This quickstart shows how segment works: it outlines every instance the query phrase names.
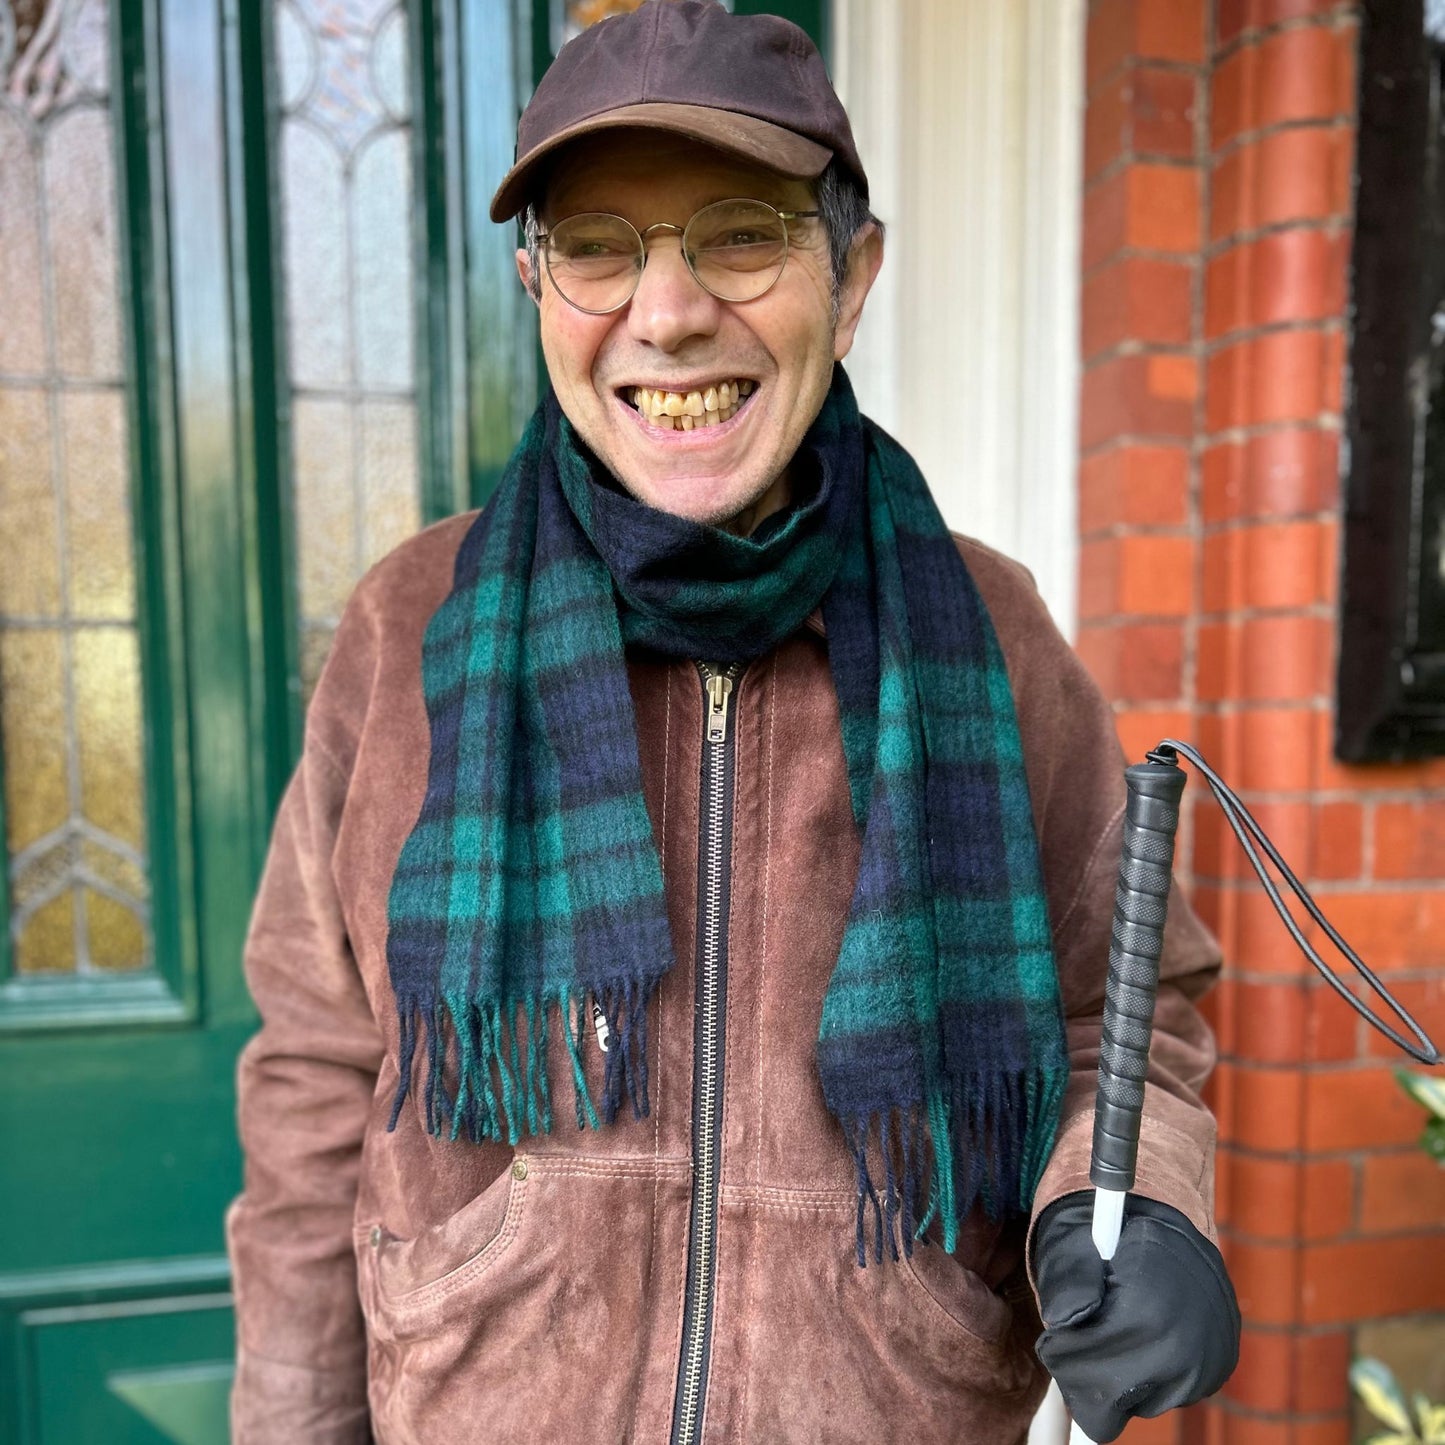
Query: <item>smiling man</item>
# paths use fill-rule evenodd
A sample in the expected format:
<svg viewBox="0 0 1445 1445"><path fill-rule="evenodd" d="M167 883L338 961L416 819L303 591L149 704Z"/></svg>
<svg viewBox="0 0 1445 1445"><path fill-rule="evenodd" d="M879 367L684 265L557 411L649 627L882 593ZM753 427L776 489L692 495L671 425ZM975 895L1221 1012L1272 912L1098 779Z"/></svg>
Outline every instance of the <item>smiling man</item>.
<svg viewBox="0 0 1445 1445"><path fill-rule="evenodd" d="M829 389L834 363L846 356L883 251L877 223L863 226L835 291L826 227L808 182L768 172L685 136L652 130L609 128L603 135L573 141L553 159L540 201L541 229L532 221L535 246L518 253L518 270L540 304L543 348L550 378L564 412L606 471L649 507L744 534L789 501L792 462Z"/></svg>
<svg viewBox="0 0 1445 1445"><path fill-rule="evenodd" d="M1052 1372L1095 1440L1219 1387L1237 1356L1239 1314L1211 1232L1213 1122L1197 1097L1214 1049L1193 1004L1219 966L1214 945L1177 897L1166 930L1138 1183L1111 1268L1093 1253L1085 1189L1123 787L1111 716L1016 563L947 531L908 453L859 414L843 368L884 248L849 125L812 43L791 24L694 0L653 0L568 44L529 102L492 218L523 221L519 277L537 301L550 386L488 507L431 528L375 567L351 600L308 716L305 752L279 816L245 959L263 1023L239 1069L246 1186L229 1219L239 1331L232 1435L237 1444L527 1438L608 1442L1019 1442Z"/></svg>

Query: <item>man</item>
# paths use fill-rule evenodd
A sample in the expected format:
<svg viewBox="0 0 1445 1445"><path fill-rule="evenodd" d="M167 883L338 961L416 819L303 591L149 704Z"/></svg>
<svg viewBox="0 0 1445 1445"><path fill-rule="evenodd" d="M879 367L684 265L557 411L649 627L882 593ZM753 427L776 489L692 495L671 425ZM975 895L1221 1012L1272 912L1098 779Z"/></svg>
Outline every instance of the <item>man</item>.
<svg viewBox="0 0 1445 1445"><path fill-rule="evenodd" d="M1218 1387L1237 1351L1238 1313L1211 1234L1212 1124L1197 1098L1213 1046L1191 1003L1218 967L1212 943L1177 899L1167 932L1137 1195L1108 1279L1089 1239L1086 1169L1123 782L1110 715L1017 565L946 532L907 454L860 417L841 369L884 249L848 124L813 46L794 26L692 0L655 0L566 46L528 106L492 218L525 217L518 273L537 301L551 387L489 508L433 527L386 559L357 587L311 707L303 759L281 809L246 956L263 1026L240 1065L246 1187L230 1218L239 1338L233 1434L245 1442L560 1441L1019 1441L1044 1390L1028 1239L1048 1361L1095 1438Z"/></svg>

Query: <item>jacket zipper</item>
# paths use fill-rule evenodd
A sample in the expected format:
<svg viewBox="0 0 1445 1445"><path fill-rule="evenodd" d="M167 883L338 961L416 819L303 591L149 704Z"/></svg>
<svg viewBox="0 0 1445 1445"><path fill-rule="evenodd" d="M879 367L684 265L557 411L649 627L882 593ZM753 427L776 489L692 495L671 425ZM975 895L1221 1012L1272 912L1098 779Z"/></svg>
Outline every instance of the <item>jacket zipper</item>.
<svg viewBox="0 0 1445 1445"><path fill-rule="evenodd" d="M701 788L693 1120L694 1154L682 1350L671 1439L672 1445L695 1445L705 1400L712 1324L722 1111L721 1089L727 962L727 927L730 875L734 741L730 724L735 712L734 685L742 666L698 663L704 694L703 766Z"/></svg>

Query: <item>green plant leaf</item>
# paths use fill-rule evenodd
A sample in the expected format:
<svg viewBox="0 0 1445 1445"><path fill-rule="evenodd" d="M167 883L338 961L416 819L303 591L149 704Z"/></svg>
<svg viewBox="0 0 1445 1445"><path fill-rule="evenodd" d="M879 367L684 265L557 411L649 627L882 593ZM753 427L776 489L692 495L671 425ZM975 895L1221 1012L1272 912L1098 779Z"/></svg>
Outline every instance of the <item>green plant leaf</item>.
<svg viewBox="0 0 1445 1445"><path fill-rule="evenodd" d="M1407 1435L1396 1433L1390 1434L1380 1434L1368 1438L1364 1445L1421 1445L1413 1433Z"/></svg>
<svg viewBox="0 0 1445 1445"><path fill-rule="evenodd" d="M1445 1079L1397 1068L1395 1075L1402 1087L1418 1102L1431 1112L1437 1119L1445 1120Z"/></svg>
<svg viewBox="0 0 1445 1445"><path fill-rule="evenodd" d="M1349 1373L1351 1386L1369 1412L1401 1435L1408 1445L1415 1441L1414 1428L1405 1399L1391 1371L1377 1359L1363 1358L1354 1362Z"/></svg>
<svg viewBox="0 0 1445 1445"><path fill-rule="evenodd" d="M1436 1405L1421 1397L1416 1398L1416 1409L1419 1420L1422 1439L1425 1445L1445 1445L1445 1405Z"/></svg>
<svg viewBox="0 0 1445 1445"><path fill-rule="evenodd" d="M1430 1120L1421 1136L1420 1146L1427 1154L1445 1167L1445 1120Z"/></svg>

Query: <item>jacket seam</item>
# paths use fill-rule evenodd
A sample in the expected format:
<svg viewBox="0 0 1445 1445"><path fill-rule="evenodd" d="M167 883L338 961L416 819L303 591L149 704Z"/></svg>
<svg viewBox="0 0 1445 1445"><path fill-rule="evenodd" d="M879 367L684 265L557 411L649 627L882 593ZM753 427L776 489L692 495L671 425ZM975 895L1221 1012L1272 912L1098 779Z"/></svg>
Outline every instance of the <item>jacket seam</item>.
<svg viewBox="0 0 1445 1445"><path fill-rule="evenodd" d="M686 1160L654 1159L619 1160L612 1162L576 1159L572 1156L533 1152L528 1155L547 1177L570 1176L603 1179L609 1178L655 1180L664 1175L682 1177L688 1173L690 1166Z"/></svg>
<svg viewBox="0 0 1445 1445"><path fill-rule="evenodd" d="M308 730L305 749L308 760L313 755L323 760L334 773L338 781L346 785L348 795L353 773L340 762L330 750L328 746L321 741L316 733Z"/></svg>
<svg viewBox="0 0 1445 1445"><path fill-rule="evenodd" d="M1082 899L1099 857L1115 825L1124 814L1125 805L1121 803L1109 817L1100 830L1074 892L1055 929L1056 941L1062 939L1077 908Z"/></svg>
<svg viewBox="0 0 1445 1445"><path fill-rule="evenodd" d="M811 1207L825 1206L856 1208L856 1192L843 1189L824 1189L791 1188L778 1186L732 1184L723 1186L722 1195L726 1202L767 1203L773 1202L805 1205Z"/></svg>
<svg viewBox="0 0 1445 1445"><path fill-rule="evenodd" d="M247 1365L268 1366L312 1376L324 1377L333 1376L341 1378L358 1377L365 1381L365 1366L320 1367L276 1358L260 1352L242 1342L238 1342L236 1348L238 1370Z"/></svg>
<svg viewBox="0 0 1445 1445"><path fill-rule="evenodd" d="M837 1214L843 1216L850 1214L856 1207L851 1200L843 1199L819 1201L775 1199L756 1197L744 1197L727 1201L730 1207L743 1206L750 1210L765 1211L802 1218L823 1215Z"/></svg>

